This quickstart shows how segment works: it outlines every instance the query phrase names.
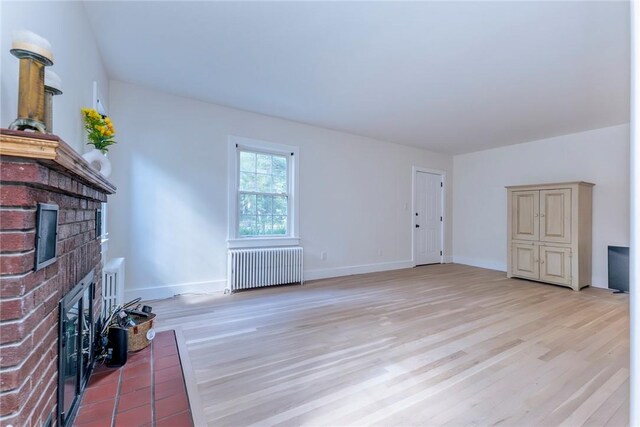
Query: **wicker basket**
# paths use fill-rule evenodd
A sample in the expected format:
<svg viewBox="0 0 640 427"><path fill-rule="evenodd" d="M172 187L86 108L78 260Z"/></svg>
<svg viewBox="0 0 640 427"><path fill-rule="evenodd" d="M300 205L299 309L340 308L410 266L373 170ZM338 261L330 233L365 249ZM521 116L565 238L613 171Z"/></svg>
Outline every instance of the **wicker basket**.
<svg viewBox="0 0 640 427"><path fill-rule="evenodd" d="M140 316L133 314L129 316L136 322L136 325L128 328L128 352L135 352L145 348L152 342L147 337L148 331L153 327L154 319L156 315L150 312L149 317Z"/></svg>

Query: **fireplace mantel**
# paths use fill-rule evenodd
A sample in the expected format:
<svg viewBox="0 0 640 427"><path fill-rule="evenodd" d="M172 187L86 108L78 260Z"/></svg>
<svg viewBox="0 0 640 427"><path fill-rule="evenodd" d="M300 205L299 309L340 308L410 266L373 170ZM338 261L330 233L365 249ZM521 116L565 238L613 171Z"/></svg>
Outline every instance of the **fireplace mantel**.
<svg viewBox="0 0 640 427"><path fill-rule="evenodd" d="M91 167L86 160L58 136L31 132L0 129L0 155L35 159L51 168L71 173L106 194L112 194L116 193L116 187L97 171Z"/></svg>

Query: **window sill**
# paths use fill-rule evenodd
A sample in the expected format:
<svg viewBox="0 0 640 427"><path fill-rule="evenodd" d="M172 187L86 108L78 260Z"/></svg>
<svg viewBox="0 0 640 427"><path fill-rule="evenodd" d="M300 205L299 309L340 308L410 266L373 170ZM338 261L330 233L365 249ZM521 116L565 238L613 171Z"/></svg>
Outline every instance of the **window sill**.
<svg viewBox="0 0 640 427"><path fill-rule="evenodd" d="M300 244L300 239L296 237L265 237L263 238L253 238L231 239L227 240L227 246L229 249L252 248L266 247L283 246L296 246Z"/></svg>

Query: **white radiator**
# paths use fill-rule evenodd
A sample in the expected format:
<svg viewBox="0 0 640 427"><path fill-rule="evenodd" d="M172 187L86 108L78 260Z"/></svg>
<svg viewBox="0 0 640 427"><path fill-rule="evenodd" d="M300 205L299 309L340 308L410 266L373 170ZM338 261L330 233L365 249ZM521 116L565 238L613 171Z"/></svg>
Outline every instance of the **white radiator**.
<svg viewBox="0 0 640 427"><path fill-rule="evenodd" d="M246 289L267 286L295 283L303 284L303 247L283 247L281 248L268 248L234 249L228 251L228 275L226 293Z"/></svg>
<svg viewBox="0 0 640 427"><path fill-rule="evenodd" d="M102 297L103 295L103 318L106 318L117 305L122 305L124 302L124 282L125 260L124 258L114 258L107 262L103 270Z"/></svg>

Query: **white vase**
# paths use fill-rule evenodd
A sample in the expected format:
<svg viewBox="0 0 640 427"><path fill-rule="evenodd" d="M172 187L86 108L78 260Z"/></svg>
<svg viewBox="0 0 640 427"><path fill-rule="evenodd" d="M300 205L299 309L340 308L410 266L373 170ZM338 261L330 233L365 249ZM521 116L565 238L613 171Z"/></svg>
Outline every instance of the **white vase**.
<svg viewBox="0 0 640 427"><path fill-rule="evenodd" d="M82 155L83 158L89 163L92 168L96 170L107 179L111 174L111 163L107 157L98 149L94 149Z"/></svg>

